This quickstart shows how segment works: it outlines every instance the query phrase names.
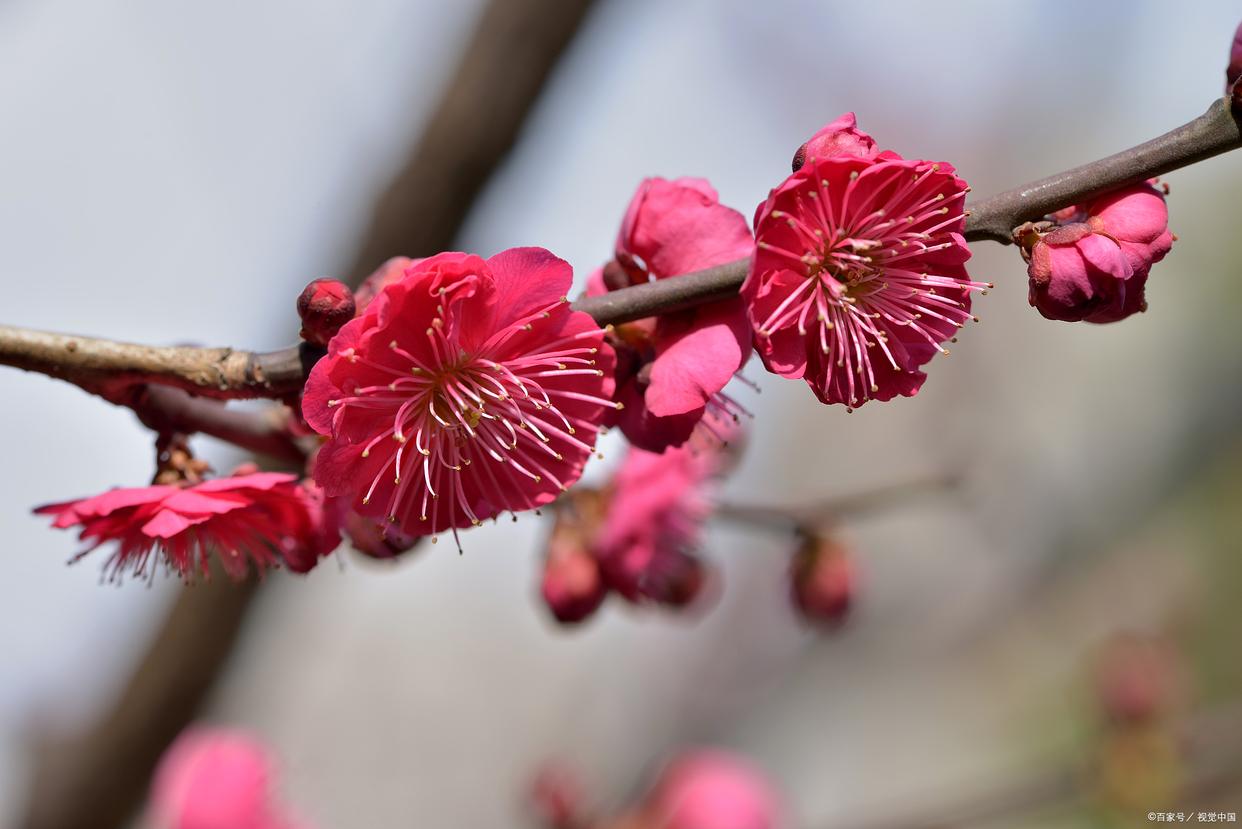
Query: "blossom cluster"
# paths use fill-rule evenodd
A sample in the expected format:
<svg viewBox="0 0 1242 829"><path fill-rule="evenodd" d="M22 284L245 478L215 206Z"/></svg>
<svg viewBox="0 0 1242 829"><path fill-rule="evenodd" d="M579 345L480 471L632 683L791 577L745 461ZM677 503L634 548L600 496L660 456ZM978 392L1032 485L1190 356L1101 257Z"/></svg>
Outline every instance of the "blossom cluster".
<svg viewBox="0 0 1242 829"><path fill-rule="evenodd" d="M755 352L768 372L805 382L820 401L848 408L917 394L927 379L926 368L974 317L972 300L991 286L967 273L965 182L948 162L909 158L879 146L849 112L823 127L795 152L792 172L757 206L752 226L701 177L642 180L623 217L609 260L586 278L586 296L598 296L734 262L748 262L746 279L737 297L604 327L570 302L574 274L569 264L541 247L512 248L486 258L463 252L391 258L354 291L331 279L313 281L297 300L306 347L321 350L290 422L289 433L306 442L310 459L302 475L245 471L218 479L163 471L155 484L39 508L61 528L79 526L88 551L112 541L108 573L154 574L159 562L186 579L210 572L213 554L229 577L277 565L303 573L347 537L355 548L378 559L400 556L422 538L457 533L500 515L549 507L556 513L544 566L542 595L556 618L569 623L589 617L610 592L632 603L685 606L712 581L699 553L714 481L728 470L747 410L729 387ZM1172 247L1163 192L1144 182L1018 228L1015 236L1028 262L1031 305L1050 319L1111 323L1144 309L1148 272ZM794 557L790 580L794 603L806 617L829 621L843 617L853 596L853 564L840 545L815 537ZM615 427L631 445L605 486L572 490L608 427Z"/></svg>

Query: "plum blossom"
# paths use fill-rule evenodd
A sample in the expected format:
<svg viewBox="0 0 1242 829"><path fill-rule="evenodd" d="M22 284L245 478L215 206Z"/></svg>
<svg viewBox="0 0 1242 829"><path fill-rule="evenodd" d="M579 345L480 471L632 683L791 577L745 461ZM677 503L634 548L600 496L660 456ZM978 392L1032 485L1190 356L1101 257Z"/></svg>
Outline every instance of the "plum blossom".
<svg viewBox="0 0 1242 829"><path fill-rule="evenodd" d="M91 545L75 557L75 561L108 542L116 546L104 569L110 579L117 580L127 572L138 576L153 575L160 562L189 582L197 574L207 576L213 552L230 578L243 579L252 565L260 570L282 564L297 572L306 572L340 543L339 529L323 506L322 494L313 486L300 484L294 474L252 472L188 484L158 484L146 487L114 489L96 496L38 507L35 513L55 516L54 528L81 527L80 538Z"/></svg>
<svg viewBox="0 0 1242 829"><path fill-rule="evenodd" d="M303 412L310 427L327 438L314 463L314 477L330 497L339 497L364 517L388 521L406 536L424 536L477 524L504 511L526 510L549 503L578 479L593 447L604 410L611 408L613 351L603 340L604 333L587 314L572 311L565 296L573 277L569 265L542 248L514 248L486 259L463 253L446 253L408 263L400 279L391 280L330 342L327 355L313 368L303 396Z"/></svg>
<svg viewBox="0 0 1242 829"><path fill-rule="evenodd" d="M813 139L804 164L773 191L756 213L756 253L742 290L759 353L768 369L782 376L804 379L821 401L856 407L868 401L915 395L927 376L920 369L970 319L970 293L990 286L968 279L964 264L971 255L963 237L965 184L948 163L903 159L890 151L876 153L864 133L842 139L841 129L855 130L849 118L838 119L836 134Z"/></svg>
<svg viewBox="0 0 1242 829"><path fill-rule="evenodd" d="M1044 231L1041 225L1023 226L1018 237L1028 258L1029 301L1045 318L1065 321L1114 322L1146 309L1145 288L1150 268L1170 251L1175 237L1168 231L1168 215L1164 195L1149 182L1109 193L1082 207L1071 207L1052 215L1053 229Z"/></svg>
<svg viewBox="0 0 1242 829"><path fill-rule="evenodd" d="M741 301L733 300L617 325L611 337L618 359L616 398L624 408L609 414L608 425L617 425L635 446L655 452L684 443L698 424L714 430L720 420L732 420L741 409L723 390L751 353L750 337ZM705 179L694 178L643 180L627 209L615 246L615 260L593 273L588 282L589 296L695 271L749 256L754 246L744 215L719 203L718 194Z"/></svg>
<svg viewBox="0 0 1242 829"><path fill-rule="evenodd" d="M783 824L782 799L764 773L746 759L722 750L701 749L681 756L667 766L647 799L639 825L669 829L775 829Z"/></svg>
<svg viewBox="0 0 1242 829"><path fill-rule="evenodd" d="M842 155L848 155L863 158L873 158L881 154L871 136L857 129L855 113L848 112L826 125L818 131L796 151L792 165L793 172L798 172L807 162L814 163L826 158ZM893 153L886 153L890 157L897 157Z"/></svg>
<svg viewBox="0 0 1242 829"><path fill-rule="evenodd" d="M309 824L292 819L274 794L275 762L266 746L248 733L233 730L193 727L182 733L163 755L153 777L148 810L157 829L310 829Z"/></svg>

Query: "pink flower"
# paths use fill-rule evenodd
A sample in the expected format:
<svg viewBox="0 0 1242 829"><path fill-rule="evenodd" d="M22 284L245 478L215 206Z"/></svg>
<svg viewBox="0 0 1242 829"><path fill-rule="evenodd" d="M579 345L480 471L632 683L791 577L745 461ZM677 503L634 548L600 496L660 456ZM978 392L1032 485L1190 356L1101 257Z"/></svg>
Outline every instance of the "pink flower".
<svg viewBox="0 0 1242 829"><path fill-rule="evenodd" d="M302 321L301 338L315 345L325 346L334 334L355 315L355 297L346 285L334 279L322 278L313 281L307 285L299 296L296 307Z"/></svg>
<svg viewBox="0 0 1242 829"><path fill-rule="evenodd" d="M608 585L631 602L646 600L673 606L684 606L697 595L704 582L704 569L694 554L699 545L702 525L712 510L706 492L710 479L719 473L723 459L722 453L690 443L658 454L631 447L613 479L606 517L595 543L595 552Z"/></svg>
<svg viewBox="0 0 1242 829"><path fill-rule="evenodd" d="M259 569L283 562L295 571L304 572L338 545L340 538L333 523L325 519L319 493L300 485L294 475L279 473L251 473L210 480L190 485L161 485L111 490L98 496L39 507L35 513L55 515L54 527L82 526L80 538L92 543L75 560L108 542L116 542L116 549L104 568L114 580L129 571L136 575L154 574L153 557L161 554L165 565L189 581L196 573L208 575L210 554L214 550L226 572L235 579L244 578L252 562Z"/></svg>
<svg viewBox="0 0 1242 829"><path fill-rule="evenodd" d="M1168 214L1163 195L1148 182L1104 195L1082 209L1073 207L1059 212L1052 217L1058 225L1048 233L1030 233L1023 245L1029 247L1029 301L1045 318L1064 321L1113 322L1146 309L1144 290L1150 267L1168 253L1174 240L1167 227Z"/></svg>
<svg viewBox="0 0 1242 829"><path fill-rule="evenodd" d="M155 825L162 829L308 829L306 824L292 822L273 796L275 764L266 747L247 733L220 729L192 728L180 735L163 756L153 778L149 809Z"/></svg>
<svg viewBox="0 0 1242 829"><path fill-rule="evenodd" d="M835 627L844 621L853 603L856 579L852 557L848 548L828 536L807 538L794 557L791 567L791 591L794 604L805 619Z"/></svg>
<svg viewBox="0 0 1242 829"><path fill-rule="evenodd" d="M407 536L420 536L476 524L503 511L529 509L548 503L578 479L593 447L604 409L611 406L613 356L601 330L588 315L571 310L564 295L573 279L569 265L541 248L515 248L485 259L462 253L445 253L410 264L401 279L389 284L330 342L327 355L314 366L304 392L303 411L309 426L328 438L315 461L314 476L329 496L343 498L363 516L387 520Z"/></svg>
<svg viewBox="0 0 1242 829"><path fill-rule="evenodd" d="M618 325L612 338L618 357L616 398L625 408L611 414L607 425L618 425L633 445L655 452L684 443L706 414L724 415L731 420L739 408L721 391L749 357L751 345L741 301L729 301ZM616 242L615 261L592 275L587 286L590 295L695 271L749 256L754 246L744 216L720 204L717 193L706 180L693 178L665 179L653 178L642 181L628 208Z"/></svg>
<svg viewBox="0 0 1242 829"><path fill-rule="evenodd" d="M571 491L557 506L555 523L548 541L541 584L541 596L557 621L566 624L578 623L592 615L604 601L607 590L599 564L590 547L594 536L598 530L608 503L601 492L580 486Z"/></svg>
<svg viewBox="0 0 1242 829"><path fill-rule="evenodd" d="M913 396L926 378L920 369L970 318L970 292L989 286L969 280L964 265L970 254L963 237L965 184L949 164L903 159L888 151L869 158L843 154L811 158L771 193L756 214L756 253L742 290L760 355L768 369L787 378L803 378L823 402L859 406L871 399L888 400L897 395Z"/></svg>
<svg viewBox="0 0 1242 829"><path fill-rule="evenodd" d="M720 750L700 750L683 756L667 767L650 795L643 813L645 821L638 824L667 829L773 829L783 824L781 798L762 772L743 758Z"/></svg>
<svg viewBox="0 0 1242 829"><path fill-rule="evenodd" d="M841 155L846 155L870 159L880 154L871 136L857 129L855 114L850 112L841 116L818 131L796 151L792 165L793 171L797 172L806 162L815 163L823 159Z"/></svg>
<svg viewBox="0 0 1242 829"><path fill-rule="evenodd" d="M1234 85L1242 74L1242 24L1239 24L1234 36L1230 52L1230 61L1226 70L1226 78L1225 93L1230 94ZM1235 102L1239 99L1235 95Z"/></svg>

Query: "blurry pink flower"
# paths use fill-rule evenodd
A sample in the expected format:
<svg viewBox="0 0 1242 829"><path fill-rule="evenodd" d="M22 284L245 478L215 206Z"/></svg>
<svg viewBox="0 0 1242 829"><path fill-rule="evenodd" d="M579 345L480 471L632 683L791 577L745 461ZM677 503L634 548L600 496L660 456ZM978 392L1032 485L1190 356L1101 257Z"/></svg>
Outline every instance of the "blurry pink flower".
<svg viewBox="0 0 1242 829"><path fill-rule="evenodd" d="M791 593L795 606L806 620L831 626L842 624L853 604L856 578L850 550L831 537L816 536L807 539L794 557L791 567Z"/></svg>
<svg viewBox="0 0 1242 829"><path fill-rule="evenodd" d="M822 128L797 150L792 163L793 172L797 172L807 162L814 163L827 158L842 155L847 155L869 159L880 155L871 136L857 129L855 114L850 111Z"/></svg>
<svg viewBox="0 0 1242 829"><path fill-rule="evenodd" d="M1230 52L1230 60L1226 70L1226 80L1225 91L1228 95L1232 90L1234 85L1242 74L1242 24L1239 25L1235 32ZM1235 106L1238 99L1235 94Z"/></svg>
<svg viewBox="0 0 1242 829"><path fill-rule="evenodd" d="M540 768L531 786L531 801L541 825L551 829L576 829L588 825L583 815L584 793L582 783L575 769L561 762L549 762Z"/></svg>
<svg viewBox="0 0 1242 829"><path fill-rule="evenodd" d="M1052 216L1058 226L1046 233L1034 233L1025 243L1029 248L1029 301L1045 318L1064 321L1113 322L1146 309L1144 290L1150 267L1170 251L1174 238L1167 228L1168 213L1163 195L1147 182L1104 195L1082 209L1071 207Z"/></svg>
<svg viewBox="0 0 1242 829"><path fill-rule="evenodd" d="M1120 722L1143 723L1165 716L1175 711L1185 700L1185 676L1176 648L1167 639L1146 635L1122 633L1113 636L1104 644L1095 668L1097 693L1104 713L1112 719Z"/></svg>
<svg viewBox="0 0 1242 829"><path fill-rule="evenodd" d="M698 447L695 442L658 453L631 447L612 481L606 518L595 542L595 552L608 585L630 601L650 600L673 606L684 606L697 595L705 580L702 565L694 555L699 544L702 527L711 510L706 490L709 480L719 472L724 457L719 450Z"/></svg>
<svg viewBox="0 0 1242 829"><path fill-rule="evenodd" d="M355 293L356 315L361 315L366 308L385 287L402 279L406 271L410 266L424 260L420 259L415 260L402 256L396 256L387 260L372 273L364 279Z"/></svg>
<svg viewBox="0 0 1242 829"><path fill-rule="evenodd" d="M598 562L576 533L557 528L553 532L548 544L541 585L542 598L558 622L569 624L580 622L592 615L602 603L607 591Z"/></svg>
<svg viewBox="0 0 1242 829"><path fill-rule="evenodd" d="M747 360L752 346L741 301L728 301L618 325L612 338L618 357L616 398L625 408L609 415L608 425L618 425L633 445L655 452L682 444L705 417L732 419L739 410L722 390ZM694 178L648 178L641 183L628 208L615 245L615 261L592 274L588 282L589 295L687 273L749 256L754 246L744 216L720 203L716 192L706 180Z"/></svg>
<svg viewBox="0 0 1242 829"><path fill-rule="evenodd" d="M297 301L297 310L302 322L301 338L315 345L325 346L334 334L355 315L355 297L346 285L334 279L322 278L311 282L304 288Z"/></svg>
<svg viewBox="0 0 1242 829"><path fill-rule="evenodd" d="M783 823L781 798L762 772L743 758L720 750L700 750L680 757L667 766L648 799L639 825L671 829L774 829Z"/></svg>
<svg viewBox="0 0 1242 829"><path fill-rule="evenodd" d="M302 401L307 424L328 438L315 461L314 476L330 497L341 497L363 516L390 521L405 535L420 536L476 524L505 510L525 510L547 504L578 479L593 447L604 409L611 406L613 353L590 316L571 310L564 295L573 279L569 265L541 248L515 248L485 259L462 253L444 253L409 265L401 279L387 285L330 343L328 353L312 370Z"/></svg>
<svg viewBox="0 0 1242 829"><path fill-rule="evenodd" d="M244 732L216 729L192 728L182 733L164 754L153 778L149 809L157 829L309 829L307 824L293 822L273 798L275 769L273 760L265 745Z"/></svg>
<svg viewBox="0 0 1242 829"><path fill-rule="evenodd" d="M742 292L756 336L756 347L769 371L791 378L803 378L823 402L858 406L870 400L915 395L926 378L920 369L970 318L970 293L989 286L969 280L964 265L971 254L963 238L965 185L948 163L908 160L886 151L870 159L846 154L810 159L771 193L756 214L756 252Z"/></svg>
<svg viewBox="0 0 1242 829"><path fill-rule="evenodd" d="M129 571L136 575L154 574L156 556L188 582L197 573L208 574L210 553L215 552L226 572L235 579L244 578L252 562L259 569L283 562L292 569L303 573L338 545L340 538L333 524L325 521L318 492L299 484L294 475L279 473L248 473L189 485L155 485L137 488L114 489L94 497L38 507L35 513L55 515L55 528L82 527L80 538L91 543L75 560L106 543L116 541L116 549L104 568L113 580Z"/></svg>

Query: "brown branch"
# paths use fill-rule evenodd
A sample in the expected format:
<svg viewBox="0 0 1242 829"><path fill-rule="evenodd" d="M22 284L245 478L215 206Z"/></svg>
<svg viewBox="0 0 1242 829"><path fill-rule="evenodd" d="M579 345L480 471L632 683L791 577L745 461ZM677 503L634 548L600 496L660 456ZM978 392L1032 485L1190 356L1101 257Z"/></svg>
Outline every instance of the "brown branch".
<svg viewBox="0 0 1242 829"><path fill-rule="evenodd" d="M445 99L426 141L379 204L373 226L351 271L359 277L396 252L430 253L451 245L450 227L457 227L491 167L482 162L507 150L515 140L520 122L511 108L540 84L553 64L541 58L579 22L588 3L552 4L567 14L552 28L535 24L540 15L527 15L520 4L485 16L473 46L496 48L502 42L519 43L530 63L508 59L505 72L483 66L466 66ZM64 379L104 396L128 385L154 383L221 398L284 397L298 392L316 355L302 346L260 354L225 348L153 347L0 326L0 363ZM1107 191L1151 178L1242 146L1242 125L1228 98L1222 98L1196 119L1153 140L1108 157L967 205L966 239L1009 242L1016 226ZM601 325L620 323L734 297L745 279L750 260L743 259L689 274L577 300L573 307L592 315ZM426 221L409 222L411 214L426 217ZM461 133L470 132L472 140L461 142ZM429 181L424 187L410 186L415 181ZM488 107L474 105L486 99Z"/></svg>
<svg viewBox="0 0 1242 829"><path fill-rule="evenodd" d="M295 466L299 470L304 466L308 453L290 431L290 413L284 406L272 406L259 411L241 411L229 408L221 401L196 397L180 389L163 386L139 386L126 405L134 410L143 424L157 432L203 433L243 448Z"/></svg>
<svg viewBox="0 0 1242 829"><path fill-rule="evenodd" d="M814 531L847 516L854 516L890 507L896 504L925 495L941 492L957 486L961 481L961 475L945 473L882 486L802 506L782 507L722 502L713 507L712 517L742 525L775 530L781 532Z"/></svg>
<svg viewBox="0 0 1242 829"><path fill-rule="evenodd" d="M448 248L477 192L500 164L539 95L543 82L567 47L592 0L491 0L411 159L378 204L351 272L361 275L392 252ZM258 584L234 585L220 578L214 584L185 589L117 705L84 738L42 753L21 829L110 829L121 826L142 800L153 765L170 740L193 718L226 661ZM288 448L268 415L227 410L220 403L189 395L285 397L300 390L307 370L298 347L262 356L225 349L156 349L0 327L0 362L64 378L106 398L132 406L157 429L169 424L181 430L206 432L280 457Z"/></svg>

